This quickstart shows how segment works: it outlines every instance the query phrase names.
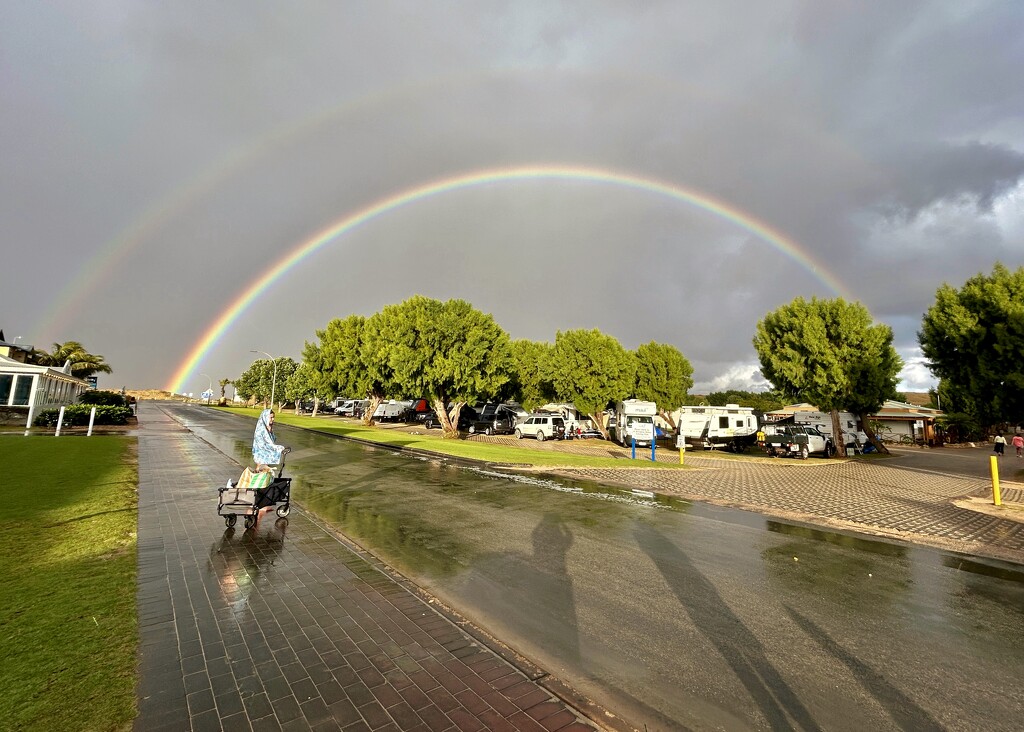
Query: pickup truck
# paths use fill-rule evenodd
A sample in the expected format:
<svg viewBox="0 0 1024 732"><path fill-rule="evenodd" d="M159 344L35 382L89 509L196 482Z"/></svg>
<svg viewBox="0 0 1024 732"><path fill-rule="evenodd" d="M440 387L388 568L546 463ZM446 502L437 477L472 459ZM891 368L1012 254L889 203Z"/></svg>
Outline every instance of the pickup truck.
<svg viewBox="0 0 1024 732"><path fill-rule="evenodd" d="M823 457L831 457L835 451L831 439L824 435L815 428L798 425L782 425L774 428L774 433L765 435L765 450L771 457L789 455L807 459L812 454L819 454Z"/></svg>

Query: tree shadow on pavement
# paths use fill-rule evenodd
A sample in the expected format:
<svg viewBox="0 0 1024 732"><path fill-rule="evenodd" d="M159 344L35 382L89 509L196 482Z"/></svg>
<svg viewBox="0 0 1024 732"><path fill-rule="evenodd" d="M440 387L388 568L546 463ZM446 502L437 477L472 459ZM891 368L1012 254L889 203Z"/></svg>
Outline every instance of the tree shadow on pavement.
<svg viewBox="0 0 1024 732"><path fill-rule="evenodd" d="M787 605L783 605L791 617L807 634L821 645L830 658L837 659L845 665L851 673L881 706L886 709L900 729L926 732L943 730L942 726L925 711L894 686L880 674L868 666L840 645L815 623Z"/></svg>
<svg viewBox="0 0 1024 732"><path fill-rule="evenodd" d="M695 625L718 650L760 709L772 730L793 730L792 719L800 729L815 731L821 728L769 659L759 640L733 612L714 586L693 564L685 553L650 525L639 523L633 532L639 546L652 560Z"/></svg>

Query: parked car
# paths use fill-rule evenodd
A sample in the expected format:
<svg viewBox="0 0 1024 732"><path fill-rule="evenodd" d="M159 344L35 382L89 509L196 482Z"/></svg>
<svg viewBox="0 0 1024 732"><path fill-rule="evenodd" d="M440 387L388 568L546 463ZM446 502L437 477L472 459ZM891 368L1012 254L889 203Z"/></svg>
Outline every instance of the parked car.
<svg viewBox="0 0 1024 732"><path fill-rule="evenodd" d="M460 410L457 429L461 431L467 431L477 418L477 413L471 406L465 405ZM442 426L441 420L434 409L429 414L423 421L424 427L428 429L440 429Z"/></svg>
<svg viewBox="0 0 1024 732"><path fill-rule="evenodd" d="M765 450L771 456L783 456L788 455L806 460L811 454L818 454L826 458L831 457L835 450L831 440L819 432L816 428L799 425L784 425L775 427L773 432L766 435Z"/></svg>
<svg viewBox="0 0 1024 732"><path fill-rule="evenodd" d="M517 440L526 437L533 437L540 441L548 439L560 439L565 437L565 427L563 418L556 415L538 413L532 415L515 427L515 433Z"/></svg>
<svg viewBox="0 0 1024 732"><path fill-rule="evenodd" d="M335 408L334 413L339 416L351 417L358 418L362 417L366 409L369 404L369 400L361 399L356 399L352 400L344 400Z"/></svg>
<svg viewBox="0 0 1024 732"><path fill-rule="evenodd" d="M487 435L498 434L511 434L516 429L517 413L511 408L502 404L485 404L478 408L476 417L469 425L468 430L471 434L481 432Z"/></svg>

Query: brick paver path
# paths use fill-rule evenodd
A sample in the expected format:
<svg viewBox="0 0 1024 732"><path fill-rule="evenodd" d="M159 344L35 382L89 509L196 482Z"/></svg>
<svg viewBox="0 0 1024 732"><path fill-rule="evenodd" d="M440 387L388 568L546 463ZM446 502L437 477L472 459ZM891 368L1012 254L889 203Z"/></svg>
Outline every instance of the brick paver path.
<svg viewBox="0 0 1024 732"><path fill-rule="evenodd" d="M772 462L715 459L686 454L687 464L700 469L684 471L652 468L645 470L588 469L566 469L559 472L584 478L762 512L771 515L861 531L954 550L1020 562L1024 561L1024 523L956 507L951 501L968 496L990 496L991 490L981 480L899 469L880 462L851 462L795 461L784 457ZM1015 488L1003 488L1004 500L1012 502L1021 491ZM671 453L671 459L678 460L678 453Z"/></svg>
<svg viewBox="0 0 1024 732"><path fill-rule="evenodd" d="M558 682L527 674L479 642L364 555L337 538L294 507L287 521L268 514L254 531L228 530L216 512L216 487L241 471L237 464L176 424L154 404L144 404L139 419L139 605L141 634L138 730L406 730L592 730L596 727L545 687Z"/></svg>

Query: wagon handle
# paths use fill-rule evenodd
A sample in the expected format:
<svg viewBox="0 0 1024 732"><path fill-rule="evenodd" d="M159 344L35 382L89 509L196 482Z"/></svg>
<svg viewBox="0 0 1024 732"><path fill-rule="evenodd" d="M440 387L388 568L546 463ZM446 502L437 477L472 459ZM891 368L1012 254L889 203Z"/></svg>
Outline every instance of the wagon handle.
<svg viewBox="0 0 1024 732"><path fill-rule="evenodd" d="M290 447L285 447L281 454L281 459L278 467L277 478L279 478L282 476L285 465L285 456L292 451Z"/></svg>

